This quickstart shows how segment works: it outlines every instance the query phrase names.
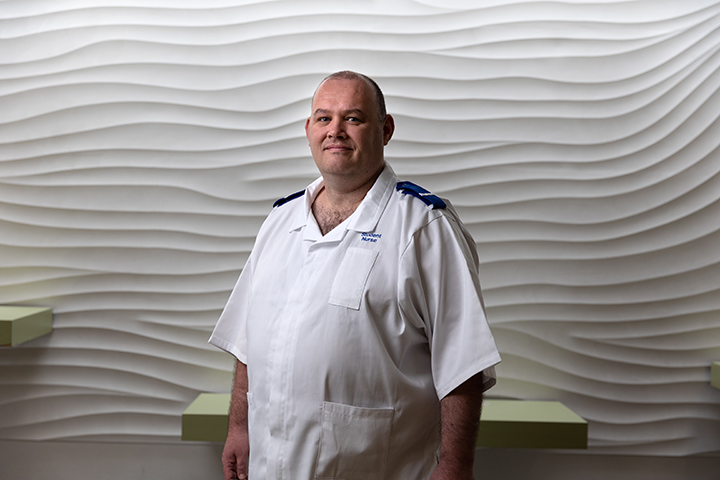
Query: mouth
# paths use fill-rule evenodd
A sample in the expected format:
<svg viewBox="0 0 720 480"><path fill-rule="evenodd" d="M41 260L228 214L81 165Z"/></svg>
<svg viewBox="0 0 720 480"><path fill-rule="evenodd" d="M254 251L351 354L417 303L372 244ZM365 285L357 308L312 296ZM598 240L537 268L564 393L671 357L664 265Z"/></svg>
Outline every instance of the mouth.
<svg viewBox="0 0 720 480"><path fill-rule="evenodd" d="M349 151L352 149L349 147L344 145L336 144L331 144L323 147L323 150L333 152L340 152Z"/></svg>

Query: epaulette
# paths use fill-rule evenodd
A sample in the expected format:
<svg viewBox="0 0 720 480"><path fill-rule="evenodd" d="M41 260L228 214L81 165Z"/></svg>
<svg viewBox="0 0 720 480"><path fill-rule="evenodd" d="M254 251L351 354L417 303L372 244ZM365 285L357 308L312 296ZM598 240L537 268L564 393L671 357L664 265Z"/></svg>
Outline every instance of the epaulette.
<svg viewBox="0 0 720 480"><path fill-rule="evenodd" d="M447 206L443 200L425 189L411 182L405 181L397 182L396 189L402 193L411 195L422 200L425 204L433 209L445 209Z"/></svg>
<svg viewBox="0 0 720 480"><path fill-rule="evenodd" d="M279 199L273 203L273 208L281 206L288 202L300 197L304 195L305 191L306 190L302 190L297 192L283 198Z"/></svg>

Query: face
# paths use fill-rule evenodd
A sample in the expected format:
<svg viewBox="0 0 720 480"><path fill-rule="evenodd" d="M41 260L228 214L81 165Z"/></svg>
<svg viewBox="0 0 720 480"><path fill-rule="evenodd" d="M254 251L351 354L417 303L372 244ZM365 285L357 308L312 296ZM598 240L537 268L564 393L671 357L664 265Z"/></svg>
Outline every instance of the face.
<svg viewBox="0 0 720 480"><path fill-rule="evenodd" d="M305 129L313 157L318 168L325 179L340 180L349 184L365 182L371 179L382 170L384 164L383 149L392 136L394 129L392 117L388 115L384 121L380 121L376 98L370 86L361 79L331 79L324 82L318 89L313 100L311 116L307 120Z"/></svg>

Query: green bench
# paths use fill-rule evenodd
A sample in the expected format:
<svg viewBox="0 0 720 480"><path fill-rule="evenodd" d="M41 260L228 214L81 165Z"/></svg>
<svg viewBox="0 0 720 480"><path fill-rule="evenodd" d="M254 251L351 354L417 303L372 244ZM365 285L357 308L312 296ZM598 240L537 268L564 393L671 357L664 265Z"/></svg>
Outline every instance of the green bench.
<svg viewBox="0 0 720 480"><path fill-rule="evenodd" d="M182 440L195 441L204 441L221 442L225 441L228 429L228 416L231 394L227 393L201 393L187 408L183 413L182 418Z"/></svg>
<svg viewBox="0 0 720 480"><path fill-rule="evenodd" d="M52 309L45 307L11 306L0 306L0 346L15 346L44 335L52 331Z"/></svg>
<svg viewBox="0 0 720 480"><path fill-rule="evenodd" d="M587 449L587 422L558 401L537 401L486 399L484 403L479 433L476 445L482 447ZM227 434L230 394L201 393L182 414L182 440L223 442Z"/></svg>
<svg viewBox="0 0 720 480"><path fill-rule="evenodd" d="M479 433L476 445L483 447L516 448L587 449L588 425L586 421L559 401L541 401L486 399L483 404Z"/></svg>

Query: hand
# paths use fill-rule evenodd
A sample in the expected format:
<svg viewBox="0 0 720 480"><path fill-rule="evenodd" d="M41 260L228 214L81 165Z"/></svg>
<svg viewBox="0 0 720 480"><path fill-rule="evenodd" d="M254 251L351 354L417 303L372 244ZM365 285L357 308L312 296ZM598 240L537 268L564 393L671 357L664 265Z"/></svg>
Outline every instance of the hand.
<svg viewBox="0 0 720 480"><path fill-rule="evenodd" d="M240 432L236 430L228 432L228 436L226 440L222 455L223 473L225 480L247 480L247 473L249 450L249 441L247 432Z"/></svg>

